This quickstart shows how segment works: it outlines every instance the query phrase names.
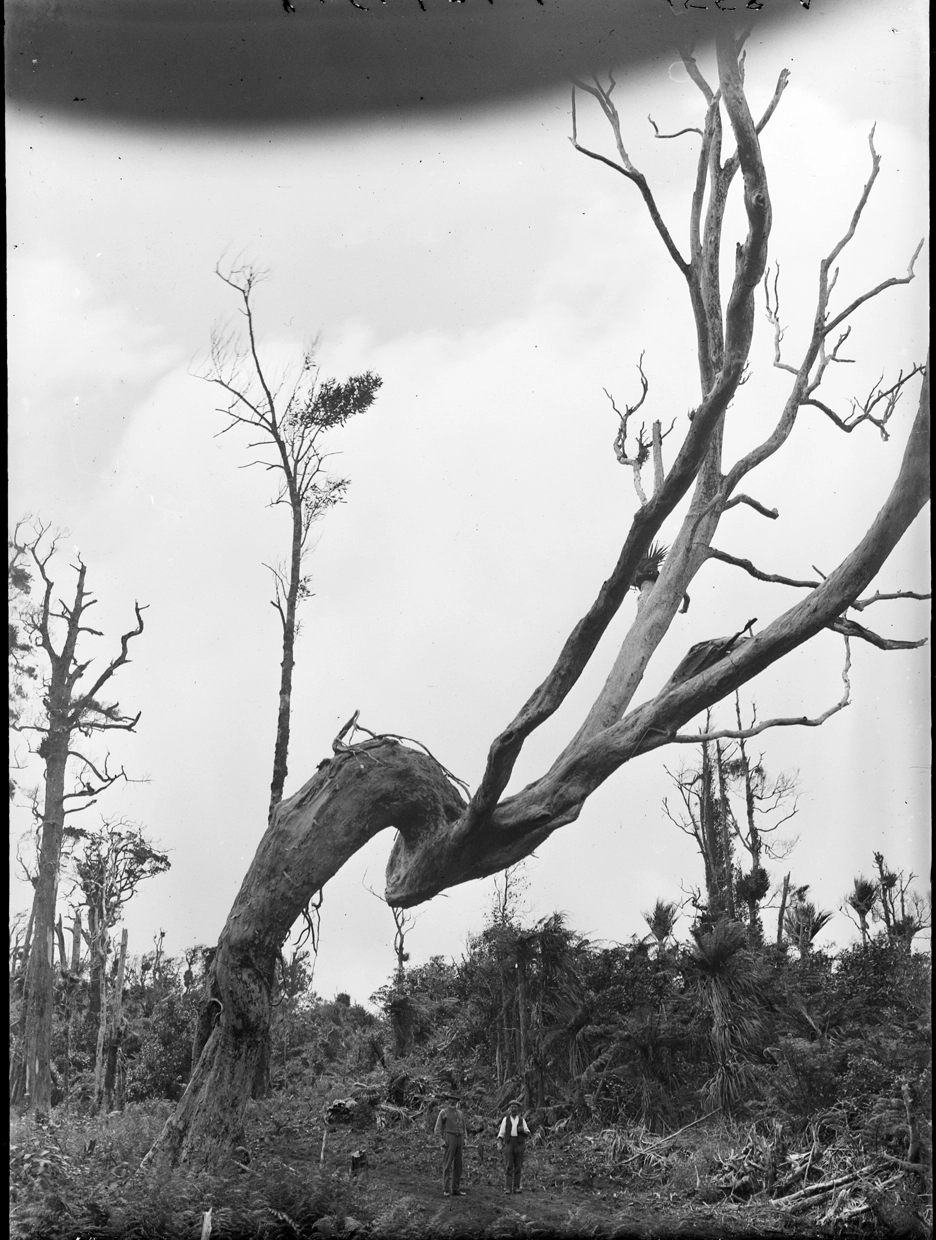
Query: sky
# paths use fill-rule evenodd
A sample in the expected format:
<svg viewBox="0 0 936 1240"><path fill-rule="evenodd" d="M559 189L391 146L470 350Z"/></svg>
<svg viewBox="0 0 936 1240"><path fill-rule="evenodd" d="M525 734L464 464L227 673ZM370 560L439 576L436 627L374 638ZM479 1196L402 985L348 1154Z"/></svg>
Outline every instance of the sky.
<svg viewBox="0 0 936 1240"><path fill-rule="evenodd" d="M281 652L266 563L286 554L288 521L237 434L216 437L225 423L206 373L211 329L237 322L234 300L213 269L246 260L269 272L255 299L265 366L283 376L315 338L323 376L377 371L384 383L373 409L333 437L334 469L352 480L347 502L317 527L298 651L287 796L309 778L354 710L368 729L414 737L474 788L491 742L542 679L615 561L636 504L630 476L614 459L615 417L604 388L622 405L637 397L640 353L651 385L647 417L681 422L698 397L687 297L630 184L570 147L570 89L553 85L519 98L431 111L362 115L314 125L137 127L113 117L86 122L15 100L7 108L11 519L33 512L63 532L56 573L67 591L79 551L98 602L92 655L109 658L140 600L147 627L113 686L123 708L143 715L134 736L117 736L112 751L137 781L115 789L84 817L127 817L170 854L172 870L144 885L125 913L132 953L146 952L162 928L168 953L215 941L265 827ZM771 260L780 262L784 347L793 358L810 323L819 260L843 233L868 174L870 126L883 169L854 241L842 255L838 304L905 268L927 222L924 8L908 3L823 13L821 5L749 42L745 78L757 113L785 67L792 80L762 139L775 216ZM753 743L771 772L799 772L798 814L778 832L796 846L771 872L807 884L819 907L834 909L878 848L929 892L929 649L887 653L853 643L853 703L820 728L770 730ZM565 910L572 926L595 941L623 941L647 931L641 912L702 882L701 860L661 808L694 751L677 745L627 764L590 798L578 822L555 833L525 865L529 917ZM737 508L725 519L715 545L790 577L830 571L859 538L891 487L915 406L916 388L899 409L887 443L867 425L845 437L815 410L747 489L782 515L773 523ZM379 896L392 837L384 833L359 852L325 888L315 990L366 1000L392 971L393 918ZM633 157L682 243L697 140L654 141L648 112L666 133L700 122L700 97L673 52L625 71L615 96ZM660 687L690 645L758 618L760 628L792 603L790 592L709 563L650 666L640 700ZM828 385L837 406L925 356L926 288L924 277L885 294L856 321L851 358ZM842 641L824 632L742 691L761 717L821 713L841 697ZM488 879L461 885L419 908L406 944L414 964L438 954L457 959L487 913L495 885ZM510 791L542 773L576 729L605 678L635 606L631 594L566 704L525 746ZM726 436L729 458L763 437L786 390L759 306L752 372ZM922 514L880 574L876 589L928 590L927 516ZM928 634L926 603L882 603L860 618L886 635L915 640ZM582 103L579 139L611 155L609 133ZM839 913L817 942L847 943L856 932ZM26 908L31 892L13 866L12 909ZM29 828L28 812L14 806L13 838ZM741 224L729 213L727 255Z"/></svg>

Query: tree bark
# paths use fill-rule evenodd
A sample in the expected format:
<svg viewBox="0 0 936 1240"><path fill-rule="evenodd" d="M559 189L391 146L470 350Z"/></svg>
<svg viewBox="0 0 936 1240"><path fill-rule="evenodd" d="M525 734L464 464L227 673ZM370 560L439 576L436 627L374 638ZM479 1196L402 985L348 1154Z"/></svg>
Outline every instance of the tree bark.
<svg viewBox="0 0 936 1240"><path fill-rule="evenodd" d="M126 955L128 940L128 932L125 927L122 932L118 960L118 966L110 1015L108 1022L107 1055L104 1074L103 1091L103 1103L105 1112L109 1112L113 1107L114 1095L117 1079L118 1058L123 1035L122 1026L122 1002Z"/></svg>
<svg viewBox="0 0 936 1240"><path fill-rule="evenodd" d="M517 944L520 948L517 957L517 989L519 1048L519 1073L521 1085L521 1093L524 1109L529 1108L528 1067L529 1050L528 1045L528 993L526 970L525 946Z"/></svg>
<svg viewBox="0 0 936 1240"><path fill-rule="evenodd" d="M790 880L791 876L788 872L784 877L782 888L778 919L776 942L777 947L781 946L783 942L784 919L790 887Z"/></svg>
<svg viewBox="0 0 936 1240"><path fill-rule="evenodd" d="M281 670L269 816L282 799L288 771L288 757L291 717L291 700L292 682L295 663L296 618L301 572L303 538L302 533L302 499L291 482L288 489L292 520L289 579L282 623L283 632ZM290 478L288 463L284 467L286 477Z"/></svg>
<svg viewBox="0 0 936 1240"><path fill-rule="evenodd" d="M174 1115L168 1122L147 1159L168 1156L171 1161L211 1162L238 1141L243 1125L243 1117L269 1027L273 976L278 951L306 903L360 847L383 829L442 831L465 810L464 800L435 761L388 738L345 749L323 765L299 792L278 804L224 927L211 965L195 1043L193 1075Z"/></svg>
<svg viewBox="0 0 936 1240"><path fill-rule="evenodd" d="M54 730L50 727L45 742L47 746L44 805L37 878L33 904L33 939L26 970L24 990L24 1041L25 1075L17 1088L14 1103L23 1104L39 1118L47 1117L51 1107L51 1050L54 986L54 930L60 861L65 822L64 801L69 732L59 727Z"/></svg>
<svg viewBox="0 0 936 1240"><path fill-rule="evenodd" d="M106 965L107 959L107 937L103 916L98 923L98 932L92 952L92 969L96 970L98 981L97 991L99 1006L95 1046L95 1061L92 1112L96 1113L100 1108L103 1098L104 1070L104 1055L108 1018Z"/></svg>

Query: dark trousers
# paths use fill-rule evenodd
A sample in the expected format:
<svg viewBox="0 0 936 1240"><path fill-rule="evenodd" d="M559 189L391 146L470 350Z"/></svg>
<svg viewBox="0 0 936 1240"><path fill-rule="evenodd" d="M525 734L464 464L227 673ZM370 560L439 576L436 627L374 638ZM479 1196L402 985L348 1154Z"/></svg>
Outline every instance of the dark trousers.
<svg viewBox="0 0 936 1240"><path fill-rule="evenodd" d="M443 1138L444 1143L442 1173L443 1179L443 1188L445 1192L459 1192L462 1172L463 1152L463 1136L459 1134L444 1133Z"/></svg>
<svg viewBox="0 0 936 1240"><path fill-rule="evenodd" d="M505 1190L516 1192L521 1188L521 1181L522 1169L525 1147L525 1141L517 1138L507 1136L504 1141Z"/></svg>

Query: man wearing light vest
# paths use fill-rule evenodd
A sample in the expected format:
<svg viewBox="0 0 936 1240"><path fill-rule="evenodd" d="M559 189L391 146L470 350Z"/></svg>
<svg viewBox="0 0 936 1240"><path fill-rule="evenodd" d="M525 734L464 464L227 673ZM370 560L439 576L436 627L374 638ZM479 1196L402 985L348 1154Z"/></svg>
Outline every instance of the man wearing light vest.
<svg viewBox="0 0 936 1240"><path fill-rule="evenodd" d="M521 1113L521 1105L518 1099L510 1102L508 1114L503 1118L498 1133L498 1144L504 1156L505 1178L504 1195L521 1192L521 1178L526 1139L531 1133Z"/></svg>

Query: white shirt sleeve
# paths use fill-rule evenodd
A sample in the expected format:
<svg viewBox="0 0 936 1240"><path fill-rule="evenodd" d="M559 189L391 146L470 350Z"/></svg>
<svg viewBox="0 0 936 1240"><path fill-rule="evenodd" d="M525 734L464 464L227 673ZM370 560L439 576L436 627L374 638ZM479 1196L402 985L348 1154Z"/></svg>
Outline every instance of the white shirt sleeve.
<svg viewBox="0 0 936 1240"><path fill-rule="evenodd" d="M506 1133L507 1117L504 1117L501 1123L498 1133L498 1139L504 1139Z"/></svg>

